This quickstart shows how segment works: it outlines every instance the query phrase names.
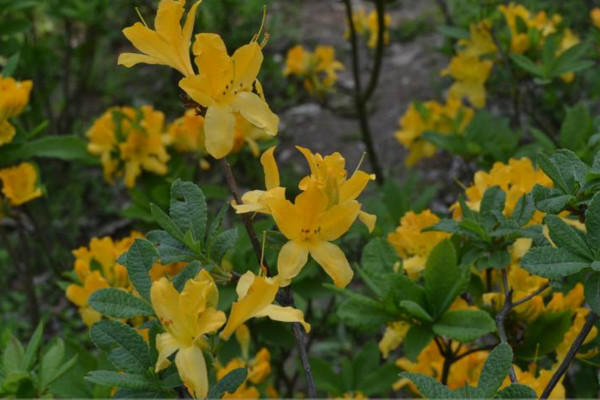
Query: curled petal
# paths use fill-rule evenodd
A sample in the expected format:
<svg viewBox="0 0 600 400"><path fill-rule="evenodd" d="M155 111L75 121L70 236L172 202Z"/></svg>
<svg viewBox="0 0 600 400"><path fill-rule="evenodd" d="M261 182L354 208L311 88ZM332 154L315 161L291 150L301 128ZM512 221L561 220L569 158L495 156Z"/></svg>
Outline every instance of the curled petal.
<svg viewBox="0 0 600 400"><path fill-rule="evenodd" d="M350 282L354 274L345 255L339 247L329 242L322 242L316 245L315 245L310 248L310 254L314 259L325 271L332 279L336 287L341 288L346 287Z"/></svg>
<svg viewBox="0 0 600 400"><path fill-rule="evenodd" d="M290 284L292 279L298 275L301 270L306 264L308 260L308 256L309 252L307 248L301 244L293 240L289 240L285 245L283 245L279 253L277 262L278 274L278 278L280 281L281 286L286 286Z"/></svg>
<svg viewBox="0 0 600 400"><path fill-rule="evenodd" d="M306 323L304 319L304 315L302 311L292 307L284 307L276 305L269 305L256 315L258 317L264 316L268 317L273 320L277 321L286 322L296 322L301 323L307 333L309 333L311 328L310 324Z"/></svg>
<svg viewBox="0 0 600 400"><path fill-rule="evenodd" d="M241 92L236 95L233 101L233 106L234 110L240 112L243 117L254 126L264 130L266 134L273 136L278 133L279 117L270 110L266 102L261 99L258 95L250 92Z"/></svg>
<svg viewBox="0 0 600 400"><path fill-rule="evenodd" d="M187 389L191 393L194 398L204 398L207 396L209 387L206 363L201 348L195 345L193 345L180 349L175 357L175 363L180 376Z"/></svg>

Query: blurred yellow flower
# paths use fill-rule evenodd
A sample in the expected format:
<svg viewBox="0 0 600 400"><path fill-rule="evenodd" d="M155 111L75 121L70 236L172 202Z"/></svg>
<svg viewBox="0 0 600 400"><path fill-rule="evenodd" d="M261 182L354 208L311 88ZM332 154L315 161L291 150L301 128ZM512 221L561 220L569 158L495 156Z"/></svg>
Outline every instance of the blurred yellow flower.
<svg viewBox="0 0 600 400"><path fill-rule="evenodd" d="M145 170L160 175L167 174L167 163L170 157L165 147L169 137L164 133L164 114L150 106L143 106L137 110L131 107L115 107L108 110L96 120L86 133L89 140L88 147L89 153L100 157L105 178L110 183L114 183L114 176L123 176L125 183L128 187L133 187L138 176Z"/></svg>
<svg viewBox="0 0 600 400"><path fill-rule="evenodd" d="M383 336L379 343L379 348L383 358L387 360L389 353L397 348L402 344L407 333L411 326L411 324L407 322L401 321L397 321L389 324L386 328Z"/></svg>
<svg viewBox="0 0 600 400"><path fill-rule="evenodd" d="M196 152L201 154L205 152L204 143L204 117L197 115L196 110L187 110L184 115L171 123L167 129L172 144L176 150L183 153L188 152Z"/></svg>
<svg viewBox="0 0 600 400"><path fill-rule="evenodd" d="M209 350L209 343L205 335L215 332L225 323L226 318L224 313L216 309L218 302L218 290L214 281L208 272L203 268L196 277L187 281L180 294L169 280L164 277L153 283L150 292L152 305L165 331L156 336L156 348L158 352L158 358L155 368L156 373L170 365L169 356L176 352L175 363L180 376L191 395L195 398L205 398L208 393L208 378L206 362L202 350Z"/></svg>
<svg viewBox="0 0 600 400"><path fill-rule="evenodd" d="M400 220L400 224L395 231L388 234L388 240L396 250L403 261L403 266L404 270L411 279L417 279L422 271L425 267L429 253L439 243L451 235L444 232L422 232L422 230L439 222L440 218L427 209L417 214L412 211L407 212Z"/></svg>
<svg viewBox="0 0 600 400"><path fill-rule="evenodd" d="M375 48L378 40L378 27L379 27L376 9L371 10L367 16L366 10L362 7L352 13L352 21L357 35L368 36L367 45L370 48ZM389 27L391 23L391 17L387 12L384 16L384 43L385 45L389 44ZM344 39L348 39L350 35L349 22L350 21L346 20L346 30L344 35Z"/></svg>
<svg viewBox="0 0 600 400"><path fill-rule="evenodd" d="M187 76L180 81L180 87L195 101L206 108L205 123L205 144L207 152L216 158L222 158L229 154L234 146L235 126L235 113L239 113L246 120L270 136L277 135L279 119L269 108L267 104L261 96L255 92L255 82L263 60L262 50L259 44L254 40L236 50L233 56L229 56L225 45L221 37L215 34L203 33L197 34L193 47L195 62L201 75Z"/></svg>
<svg viewBox="0 0 600 400"><path fill-rule="evenodd" d="M449 97L460 100L467 99L476 109L485 106L486 98L485 83L490 75L493 64L491 60L483 60L478 57L461 52L452 58L448 67L441 72L442 76L449 75L453 77L455 81L450 88L448 93Z"/></svg>
<svg viewBox="0 0 600 400"><path fill-rule="evenodd" d="M562 35L557 52L557 56L558 56L570 48L581 42L579 38L571 29L567 28L562 32ZM575 74L574 72L571 72L561 75L561 79L566 83L570 83L574 80Z"/></svg>
<svg viewBox="0 0 600 400"><path fill-rule="evenodd" d="M548 384L554 373L554 369L550 370L542 369L538 370L536 363L531 363L528 370L522 371L517 365L513 365L516 377L518 382L528 386L534 390L537 396L540 396ZM565 399L566 392L561 379L551 393L549 398L554 399ZM510 380L507 376L502 386L505 387L511 384Z"/></svg>
<svg viewBox="0 0 600 400"><path fill-rule="evenodd" d="M22 112L29 102L31 90L33 86L33 82L29 80L21 81L17 81L11 77L3 77L0 73L0 121L15 117L22 113Z"/></svg>
<svg viewBox="0 0 600 400"><path fill-rule="evenodd" d="M42 196L42 191L38 184L38 172L35 166L30 163L24 162L16 166L0 169L0 179L2 182L2 192L6 197L11 205L18 206L30 201L38 197Z"/></svg>
<svg viewBox="0 0 600 400"><path fill-rule="evenodd" d="M395 138L410 152L404 162L408 166L412 166L421 159L431 157L436 153L436 147L432 143L422 138L423 133L427 131L435 132L446 135L457 134L461 134L473 118L474 110L463 105L461 100L454 98L448 98L445 105L435 101L430 101L418 104L413 102L399 121L400 128L394 134Z"/></svg>
<svg viewBox="0 0 600 400"><path fill-rule="evenodd" d="M590 18L592 23L596 28L600 29L600 8L595 8L590 11Z"/></svg>
<svg viewBox="0 0 600 400"><path fill-rule="evenodd" d="M457 44L462 47L462 52L468 56L479 57L497 52L497 47L493 40L491 33L491 22L487 19L479 22L470 24L469 30L470 32L470 39L460 39Z"/></svg>
<svg viewBox="0 0 600 400"><path fill-rule="evenodd" d="M310 325L305 322L302 311L291 307L283 307L278 305L272 304L276 296L280 286L280 282L279 277L269 278L264 276L256 275L249 270L239 278L236 290L239 299L233 303L227 324L220 335L227 341L237 329L241 325L251 318L268 317L272 320L286 322L298 322L302 324L307 332L310 331Z"/></svg>
<svg viewBox="0 0 600 400"><path fill-rule="evenodd" d="M124 53L119 56L118 64L130 67L140 63L165 65L174 68L186 76L194 75L189 50L194 25L196 9L201 1L195 2L189 10L183 29L179 24L184 12L185 0L160 0L155 21L155 31L138 21L132 26L124 29L123 33L141 53Z"/></svg>
<svg viewBox="0 0 600 400"><path fill-rule="evenodd" d="M9 122L5 119L6 120L0 120L0 146L11 142L16 134L16 130L14 126Z"/></svg>
<svg viewBox="0 0 600 400"><path fill-rule="evenodd" d="M314 52L310 52L300 45L297 45L288 50L285 68L283 72L285 76L294 75L303 80L304 87L311 95L323 96L329 92L336 82L338 77L337 72L344 69L343 64L336 59L334 47L320 45L315 48Z"/></svg>

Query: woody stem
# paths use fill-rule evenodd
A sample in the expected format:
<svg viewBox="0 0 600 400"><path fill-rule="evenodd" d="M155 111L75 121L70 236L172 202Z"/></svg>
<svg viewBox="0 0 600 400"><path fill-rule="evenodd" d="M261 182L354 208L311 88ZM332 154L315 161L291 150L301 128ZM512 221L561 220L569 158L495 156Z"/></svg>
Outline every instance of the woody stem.
<svg viewBox="0 0 600 400"><path fill-rule="evenodd" d="M307 347L307 334L301 324L294 322L292 326L302 366L306 377L308 398L317 398L316 388L310 365L308 358ZM249 237L259 264L263 264L269 270L262 256L262 250L252 223L248 214L243 213L241 216L247 233ZM236 203L241 204L242 202L241 198L235 177L229 164L225 158L220 161L226 176L227 183ZM284 306L294 306L294 301L290 286L284 289L280 288L276 299Z"/></svg>

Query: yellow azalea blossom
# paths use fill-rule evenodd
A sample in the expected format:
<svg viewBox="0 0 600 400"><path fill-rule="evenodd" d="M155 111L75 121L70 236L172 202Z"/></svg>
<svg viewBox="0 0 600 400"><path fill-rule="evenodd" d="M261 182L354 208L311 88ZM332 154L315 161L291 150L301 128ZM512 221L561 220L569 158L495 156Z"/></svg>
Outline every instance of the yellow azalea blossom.
<svg viewBox="0 0 600 400"><path fill-rule="evenodd" d="M3 77L0 73L0 121L15 117L22 113L22 112L29 102L31 90L33 86L33 82L29 80L21 81L17 81L11 77Z"/></svg>
<svg viewBox="0 0 600 400"><path fill-rule="evenodd" d="M398 322L394 322L388 325L386 328L383 336L379 343L379 348L383 358L387 360L389 353L399 347L402 343L411 326L410 323L399 321Z"/></svg>
<svg viewBox="0 0 600 400"><path fill-rule="evenodd" d="M357 34L364 34L368 31L367 20L367 16L366 11L364 7L360 7L359 9L355 10L352 14L352 21L354 25L355 30ZM350 35L350 31L348 26L349 22L347 18L346 23L347 27L344 36L345 39L348 39Z"/></svg>
<svg viewBox="0 0 600 400"><path fill-rule="evenodd" d="M99 271L91 271L82 281L83 286L72 284L67 288L66 297L73 303L78 306L80 315L86 326L91 326L101 319L101 314L94 310L88 306L88 299L91 294L100 289L106 288L110 287L108 283L101 275Z"/></svg>
<svg viewBox="0 0 600 400"><path fill-rule="evenodd" d="M528 370L521 370L518 366L514 365L513 366L517 380L521 384L527 385L535 391L537 396L540 396L548 384L554 373L554 369L550 370L542 369L538 371L535 363L531 363ZM562 382L564 375L548 397L551 399L565 399L566 392ZM510 378L507 376L502 386L505 387L511 384Z"/></svg>
<svg viewBox="0 0 600 400"><path fill-rule="evenodd" d="M379 30L378 18L376 10L372 10L369 14L367 18L367 25L369 32L369 38L367 43L368 47L372 48L376 48L378 39L378 28ZM389 27L391 23L391 19L390 15L386 13L384 16L384 34L383 39L384 45L389 45Z"/></svg>
<svg viewBox="0 0 600 400"><path fill-rule="evenodd" d="M449 66L441 72L442 76L449 75L453 77L455 81L450 88L448 94L450 98L454 98L460 100L467 99L476 109L485 106L486 100L485 83L490 75L493 64L490 60L482 60L477 57L460 52L452 58Z"/></svg>
<svg viewBox="0 0 600 400"><path fill-rule="evenodd" d="M189 11L183 29L180 24L185 6L185 0L160 0L155 21L155 31L138 21L132 26L124 29L123 32L126 37L142 54L136 53L124 53L119 56L118 64L130 67L140 63L165 65L174 68L185 76L195 75L190 58L190 44L194 25L196 9L201 1L194 2Z"/></svg>
<svg viewBox="0 0 600 400"><path fill-rule="evenodd" d="M18 206L30 201L38 197L42 196L42 191L38 184L38 172L35 166L30 163L24 162L16 166L0 169L0 179L2 182L2 192L6 197L11 205Z"/></svg>
<svg viewBox="0 0 600 400"><path fill-rule="evenodd" d="M447 232L422 232L423 229L438 223L441 220L429 210L425 210L419 213L411 211L407 212L400 220L400 224L395 231L388 234L388 240L396 250L403 261L403 267L405 271L411 279L417 279L424 268L430 251L439 243L450 236Z"/></svg>
<svg viewBox="0 0 600 400"><path fill-rule="evenodd" d="M255 357L248 362L248 380L256 385L260 384L267 379L271 372L271 365L270 363L271 357L270 353L267 348L261 348Z"/></svg>
<svg viewBox="0 0 600 400"><path fill-rule="evenodd" d="M233 147L231 151L233 153L238 153L247 145L254 157L258 157L260 150L258 142L269 139L271 136L265 132L265 130L254 125L244 118L241 113L235 113L234 138Z"/></svg>
<svg viewBox="0 0 600 400"><path fill-rule="evenodd" d="M105 178L110 183L114 183L114 176L124 176L125 184L129 187L133 187L137 178L143 170L160 175L166 174L169 157L165 147L168 136L163 132L164 124L164 114L150 106L143 106L139 109L128 107L117 107L107 110L102 116L95 120L92 127L85 133L89 140L88 147L89 153L100 157Z"/></svg>
<svg viewBox="0 0 600 400"><path fill-rule="evenodd" d="M224 398L257 399L260 398L260 393L256 387L248 385L247 380L237 388L235 392L231 393L227 392L223 397ZM234 358L224 367L217 366L217 380L219 381L224 378L227 374L236 369L246 367L246 363L242 360L238 358Z"/></svg>
<svg viewBox="0 0 600 400"><path fill-rule="evenodd" d="M592 23L596 28L600 29L600 8L595 8L590 11L590 19Z"/></svg>
<svg viewBox="0 0 600 400"><path fill-rule="evenodd" d="M447 385L450 389L456 389L466 385L477 386L481 371L489 353L486 351L479 351L465 356L453 363L448 376ZM431 341L429 345L423 349L414 362L406 358L401 358L396 361L396 365L401 369L408 372L419 373L435 378L439 380L443 371L444 358L435 342ZM419 392L409 380L403 378L394 384L394 390L398 390L408 384L414 392ZM469 349L464 346L458 354L459 357ZM457 343L453 343L453 350L456 351Z"/></svg>
<svg viewBox="0 0 600 400"><path fill-rule="evenodd" d="M187 281L180 294L168 279L164 277L153 283L150 291L151 303L165 331L156 337L156 346L158 353L158 358L155 368L156 373L171 364L167 358L177 351L175 358L175 364L181 378L188 390L194 398L205 398L208 393L208 378L206 362L202 350L209 350L209 343L205 335L215 332L225 323L226 317L222 311L217 310L218 296L218 289L210 274L205 270L201 270L196 277Z"/></svg>
<svg viewBox="0 0 600 400"><path fill-rule="evenodd" d="M285 68L283 72L285 76L294 75L303 80L304 86L309 93L322 96L328 92L334 85L338 77L337 72L344 69L343 64L336 59L334 47L318 45L313 52L310 52L300 45L297 45L288 50Z"/></svg>
<svg viewBox="0 0 600 400"><path fill-rule="evenodd" d="M491 33L491 23L488 19L481 22L470 24L469 31L470 31L470 35L469 39L461 39L457 42L462 48L462 52L468 56L478 57L497 52L497 47L493 40Z"/></svg>
<svg viewBox="0 0 600 400"><path fill-rule="evenodd" d="M253 92L255 81L263 60L262 48L255 40L243 46L236 50L233 56L229 56L225 45L220 36L215 34L203 33L197 34L193 47L195 62L201 75L187 76L180 81L180 87L195 101L207 109L205 117L205 144L207 152L216 158L221 158L230 153L234 145L235 121L235 113L240 113L243 118L270 136L274 136L277 132L279 119L269 108L265 101L257 94Z"/></svg>
<svg viewBox="0 0 600 400"><path fill-rule="evenodd" d="M427 131L431 131L446 135L457 134L461 134L473 118L474 112L471 108L464 106L459 99L452 98L448 98L445 105L434 101L429 101L421 104L421 107L417 107L414 103L410 105L408 109L399 121L400 129L393 134L403 146L409 150L408 156L405 160L406 166L412 166L421 159L431 157L436 153L436 147L431 143L423 139L422 134Z"/></svg>
<svg viewBox="0 0 600 400"><path fill-rule="evenodd" d="M323 190L313 186L297 196L294 204L282 196L274 196L267 198L266 202L279 229L289 241L282 247L279 253L277 264L282 286L288 285L307 263L309 253L333 280L336 287L344 287L348 285L354 274L344 253L339 247L331 242L337 239L347 232L358 216L360 209L360 204L355 200L349 200L329 207L329 199Z"/></svg>
<svg viewBox="0 0 600 400"><path fill-rule="evenodd" d="M221 380L229 373L235 369L240 368L248 368L248 378L238 388L234 393L225 394L224 398L243 398L252 399L259 398L260 394L258 390L255 386L249 384L257 385L261 384L267 379L271 372L270 357L270 353L267 348L262 348L255 357L247 362L239 358L235 358L229 361L225 367L220 367L217 363L217 380ZM274 389L271 386L271 391Z"/></svg>
<svg viewBox="0 0 600 400"><path fill-rule="evenodd" d="M548 187L552 187L552 182L548 176L541 170L536 169L530 159L524 157L519 159L510 159L507 164L500 162L495 163L489 172L481 171L476 172L474 176L474 183L465 190L466 200L467 207L479 212L479 207L485 190L493 186L499 186L506 194L506 203L504 211L505 215L511 215L519 199L525 194L530 193L536 183L537 184ZM542 212L536 211L532 219L531 223L541 223L543 216ZM456 204L453 208L455 218L460 218L461 212L459 207Z"/></svg>
<svg viewBox="0 0 600 400"><path fill-rule="evenodd" d="M190 152L204 153L204 117L197 114L195 110L187 110L184 115L171 123L167 129L172 144L176 150L183 153Z"/></svg>
<svg viewBox="0 0 600 400"><path fill-rule="evenodd" d="M242 275L239 279L236 289L238 300L233 303L227 324L220 335L226 340L230 338L237 328L251 318L266 317L276 321L287 322L298 322L302 324L307 332L310 331L310 325L304 321L303 312L292 307L283 307L278 305L272 304L276 296L280 286L280 281L279 277L269 278L264 276L256 275L250 271Z"/></svg>
<svg viewBox="0 0 600 400"><path fill-rule="evenodd" d="M14 126L7 120L0 120L0 146L11 142L16 134L16 130Z"/></svg>

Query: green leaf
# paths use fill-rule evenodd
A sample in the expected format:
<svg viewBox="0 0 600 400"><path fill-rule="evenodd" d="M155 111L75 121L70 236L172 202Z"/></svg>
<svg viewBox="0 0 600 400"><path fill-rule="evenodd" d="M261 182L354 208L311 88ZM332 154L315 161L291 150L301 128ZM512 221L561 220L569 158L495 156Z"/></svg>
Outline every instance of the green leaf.
<svg viewBox="0 0 600 400"><path fill-rule="evenodd" d="M506 196L505 192L498 186L493 186L485 190L480 205L480 211L482 214L488 212L497 211L501 213L504 211Z"/></svg>
<svg viewBox="0 0 600 400"><path fill-rule="evenodd" d="M200 244L203 240L207 221L207 207L204 195L198 186L191 182L184 182L178 179L173 184L171 188L170 217L184 234L188 231L191 231L194 241Z"/></svg>
<svg viewBox="0 0 600 400"><path fill-rule="evenodd" d="M384 366L374 369L363 377L359 377L359 382L357 388L358 391L368 396L385 396L389 393L390 389L398 379L399 368L392 364L385 364Z"/></svg>
<svg viewBox="0 0 600 400"><path fill-rule="evenodd" d="M542 153L538 153L537 162L540 167L546 174L562 192L567 194L571 192L571 188L566 182L560 169L556 164L553 158L551 158Z"/></svg>
<svg viewBox="0 0 600 400"><path fill-rule="evenodd" d="M137 238L126 253L126 266L129 278L135 288L142 297L144 299L148 302L150 302L150 297L151 279L149 273L158 256L158 252L152 243L145 239L141 239Z"/></svg>
<svg viewBox="0 0 600 400"><path fill-rule="evenodd" d="M423 306L425 303L425 293L423 288L407 276L399 273L394 273L392 274L384 275L382 279L390 283L390 293L396 304L398 304L403 300L410 300Z"/></svg>
<svg viewBox="0 0 600 400"><path fill-rule="evenodd" d="M206 239L206 243L207 245L213 242L220 230L222 223L227 212L229 210L230 204L226 202L223 205L216 216L212 220L207 232Z"/></svg>
<svg viewBox="0 0 600 400"><path fill-rule="evenodd" d="M421 352L434 338L434 333L429 325L412 325L408 331L404 340L403 347L404 355L412 361L415 361Z"/></svg>
<svg viewBox="0 0 600 400"><path fill-rule="evenodd" d="M538 210L548 213L556 214L563 210L574 198L572 195L564 194L560 189L546 187L536 184L531 192L534 199L535 205Z"/></svg>
<svg viewBox="0 0 600 400"><path fill-rule="evenodd" d="M424 398L431 399L452 399L457 397L449 388L436 380L428 376L414 373L402 372L399 377L408 379L416 386L419 392Z"/></svg>
<svg viewBox="0 0 600 400"><path fill-rule="evenodd" d="M82 161L89 164L97 164L98 160L87 152L87 142L76 136L63 135L61 136L48 136L18 145L7 154L2 153L2 161L8 164L20 160L25 160L37 157L42 158L52 158L70 161Z"/></svg>
<svg viewBox="0 0 600 400"><path fill-rule="evenodd" d="M194 261L188 265L180 272L175 276L173 280L173 284L177 291L181 292L189 279L193 279L200 271L202 268L202 264L198 261Z"/></svg>
<svg viewBox="0 0 600 400"><path fill-rule="evenodd" d="M6 374L13 372L25 372L24 365L24 359L25 351L22 345L18 339L11 335L3 353L3 370Z"/></svg>
<svg viewBox="0 0 600 400"><path fill-rule="evenodd" d="M337 373L333 369L329 363L317 357L310 357L309 359L315 382L316 387L320 390L335 396L341 396L345 391L343 384Z"/></svg>
<svg viewBox="0 0 600 400"><path fill-rule="evenodd" d="M585 216L586 235L589 246L593 249L600 249L600 193L596 193L591 200L588 205Z"/></svg>
<svg viewBox="0 0 600 400"><path fill-rule="evenodd" d="M237 390L239 386L243 384L247 377L248 373L246 368L238 368L231 371L221 379L210 390L207 397L209 399L219 399L223 397L223 395L227 393L232 394Z"/></svg>
<svg viewBox="0 0 600 400"><path fill-rule="evenodd" d="M411 316L424 322L433 322L432 316L419 304L413 301L408 300L404 300L400 302L399 306L407 312Z"/></svg>
<svg viewBox="0 0 600 400"><path fill-rule="evenodd" d="M444 313L464 288L468 282L468 269L458 265L456 252L451 240L444 240L434 247L430 254L423 274L425 282L424 287L428 306L428 310L434 319Z"/></svg>
<svg viewBox="0 0 600 400"><path fill-rule="evenodd" d="M567 108L565 118L562 123L559 137L561 146L569 149L575 151L585 148L589 137L594 133L593 121L589 114L587 107L582 103L578 103L575 107Z"/></svg>
<svg viewBox="0 0 600 400"><path fill-rule="evenodd" d="M496 326L493 319L486 312L477 310L456 310L452 311L448 311L441 316L432 328L435 333L463 343L467 343L496 330Z"/></svg>
<svg viewBox="0 0 600 400"><path fill-rule="evenodd" d="M144 340L134 329L129 326L117 321L100 321L93 325L90 331L91 338L95 345L102 350L108 353L109 359L117 369L123 370L126 372L136 374L144 374L148 369L152 367L148 346Z"/></svg>
<svg viewBox="0 0 600 400"><path fill-rule="evenodd" d="M552 152L556 150L556 146L550 137L548 137L545 133L538 129L530 127L529 131L535 140L546 150Z"/></svg>
<svg viewBox="0 0 600 400"><path fill-rule="evenodd" d="M167 264L174 262L190 262L196 259L197 256L195 252L189 249L186 245L179 241L167 232L162 230L155 230L148 233L145 237L155 245L162 263Z"/></svg>
<svg viewBox="0 0 600 400"><path fill-rule="evenodd" d="M543 247L536 247L529 250L521 260L521 266L531 273L538 276L553 279L559 279L576 273L585 268L590 266L590 261L587 260L562 248L555 248L548 245Z"/></svg>
<svg viewBox="0 0 600 400"><path fill-rule="evenodd" d="M379 329L384 324L397 320L399 316L386 310L384 306L379 302L364 296L354 296L347 300L338 308L337 313L341 320L347 325L358 330L371 331Z"/></svg>
<svg viewBox="0 0 600 400"><path fill-rule="evenodd" d="M139 316L153 316L154 312L151 305L145 301L129 293L119 289L113 288L106 288L95 291L88 299L88 303L93 309L106 316L117 318L131 318Z"/></svg>
<svg viewBox="0 0 600 400"><path fill-rule="evenodd" d="M494 396L502 384L509 371L510 367L512 366L513 356L512 348L506 343L501 343L491 351L483 367L478 384L478 388L481 392L481 398L490 398Z"/></svg>
<svg viewBox="0 0 600 400"><path fill-rule="evenodd" d="M23 362L24 368L26 371L30 371L34 366L37 359L39 350L42 342L44 325L41 321L36 328L31 338L25 351Z"/></svg>
<svg viewBox="0 0 600 400"><path fill-rule="evenodd" d="M167 232L171 236L179 242L181 243L185 243L184 234L174 221L159 207L151 203L150 208L151 214L157 224Z"/></svg>
<svg viewBox="0 0 600 400"><path fill-rule="evenodd" d="M56 372L63 363L65 352L65 347L62 339L58 339L44 354L41 359L40 366L40 381L42 386L46 386L48 385L57 378Z"/></svg>
<svg viewBox="0 0 600 400"><path fill-rule="evenodd" d="M87 380L100 385L109 386L116 386L121 388L138 389L136 390L149 389L157 389L156 383L148 377L144 375L123 373L112 371L96 370L98 371L92 371L84 378Z"/></svg>
<svg viewBox="0 0 600 400"><path fill-rule="evenodd" d="M10 77L15 71L18 65L20 54L18 52L9 57L2 71L2 76L5 77Z"/></svg>
<svg viewBox="0 0 600 400"><path fill-rule="evenodd" d="M385 277L394 272L393 267L398 260L397 254L395 250L388 241L382 238L376 238L369 241L363 249L361 260L361 265L365 272L371 280L378 285L374 288L378 297L383 297L389 290L390 285Z"/></svg>
<svg viewBox="0 0 600 400"><path fill-rule="evenodd" d="M471 37L469 31L459 27L447 25L444 25L437 27L437 31L443 35L455 39L468 39Z"/></svg>
<svg viewBox="0 0 600 400"><path fill-rule="evenodd" d="M572 253L576 254L585 259L593 259L593 254L585 241L582 233L566 223L563 219L555 215L546 215L545 222L549 229L549 233L552 240L559 248L564 248Z"/></svg>
<svg viewBox="0 0 600 400"><path fill-rule="evenodd" d="M600 314L600 272L594 272L584 281L585 293L585 297L586 301L589 306L596 314Z"/></svg>
<svg viewBox="0 0 600 400"><path fill-rule="evenodd" d="M220 233L215 239L210 248L210 258L218 265L220 264L225 254L230 248L234 247L237 241L238 237L238 232L237 228L232 228L227 230Z"/></svg>
<svg viewBox="0 0 600 400"><path fill-rule="evenodd" d="M353 358L352 363L355 386L360 387L364 378L376 370L377 370L380 364L380 352L378 344L375 340L371 340L366 343L363 346L355 357ZM397 378L397 371L396 376Z"/></svg>
<svg viewBox="0 0 600 400"><path fill-rule="evenodd" d="M524 226L530 221L533 216L535 212L535 206L533 198L531 194L524 194L519 200L516 205L514 209L511 217L516 221L519 226Z"/></svg>
<svg viewBox="0 0 600 400"><path fill-rule="evenodd" d="M534 321L528 324L523 336L524 340L522 344L515 350L518 357L528 360L538 359L554 351L559 344L563 341L565 332L571 328L572 312L567 311L559 313L546 313L541 315Z"/></svg>
<svg viewBox="0 0 600 400"><path fill-rule="evenodd" d="M497 393L497 397L504 399L534 399L538 397L535 391L529 387L523 384L518 383L514 383L504 388Z"/></svg>
<svg viewBox="0 0 600 400"><path fill-rule="evenodd" d="M544 75L542 68L527 57L521 54L509 54L512 61L525 71L530 73L535 76L543 77Z"/></svg>

